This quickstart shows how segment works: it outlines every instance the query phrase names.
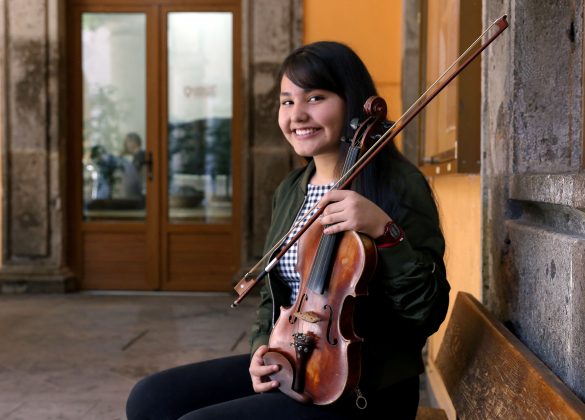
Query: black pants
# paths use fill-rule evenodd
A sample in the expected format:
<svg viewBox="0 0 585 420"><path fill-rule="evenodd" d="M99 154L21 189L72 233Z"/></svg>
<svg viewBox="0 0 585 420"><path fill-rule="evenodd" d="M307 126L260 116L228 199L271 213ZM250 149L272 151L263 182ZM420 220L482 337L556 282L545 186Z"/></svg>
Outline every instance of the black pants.
<svg viewBox="0 0 585 420"><path fill-rule="evenodd" d="M248 355L240 355L177 367L154 374L143 379L135 385L128 399L126 408L128 420L173 420L220 419L255 420L348 419L415 419L419 395L419 378L414 377L374 394L364 393L368 401L367 410L359 410L355 404L355 396L348 397L328 406L304 405L295 401L278 391L258 394L254 392L248 371L250 359Z"/></svg>

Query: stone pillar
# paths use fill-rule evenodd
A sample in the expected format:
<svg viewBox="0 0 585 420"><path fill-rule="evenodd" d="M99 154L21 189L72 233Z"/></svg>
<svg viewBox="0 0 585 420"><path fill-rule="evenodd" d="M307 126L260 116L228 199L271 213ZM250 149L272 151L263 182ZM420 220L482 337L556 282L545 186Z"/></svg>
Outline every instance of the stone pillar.
<svg viewBox="0 0 585 420"><path fill-rule="evenodd" d="M249 132L250 143L249 154L251 179L249 183L250 199L251 230L249 235L248 258L255 259L262 254L265 235L270 222L272 196L275 188L296 163L292 152L278 126L277 119L280 84L277 75L280 65L286 56L295 48L302 44L302 24L303 12L301 0L255 0L249 2L250 30L249 69L251 90L248 104L250 109Z"/></svg>
<svg viewBox="0 0 585 420"><path fill-rule="evenodd" d="M420 2L403 1L402 36L401 64L402 72L401 90L403 113L419 98L421 92L420 63ZM419 163L419 146L418 142L419 132L419 117L417 117L402 131L403 145L403 152L406 157L417 166Z"/></svg>
<svg viewBox="0 0 585 420"><path fill-rule="evenodd" d="M2 99L1 155L2 165L2 223L1 227L2 247L0 274L1 292L46 291L64 291L69 287L71 276L65 266L63 177L64 133L62 102L63 71L62 60L63 0L0 0L1 71Z"/></svg>
<svg viewBox="0 0 585 420"><path fill-rule="evenodd" d="M484 2L484 26L504 13L508 14L510 27L485 53L482 64L482 119L483 255L484 303L547 365L581 398L585 399L585 243L585 181L583 151L583 3L579 0L548 1L544 0L504 0Z"/></svg>

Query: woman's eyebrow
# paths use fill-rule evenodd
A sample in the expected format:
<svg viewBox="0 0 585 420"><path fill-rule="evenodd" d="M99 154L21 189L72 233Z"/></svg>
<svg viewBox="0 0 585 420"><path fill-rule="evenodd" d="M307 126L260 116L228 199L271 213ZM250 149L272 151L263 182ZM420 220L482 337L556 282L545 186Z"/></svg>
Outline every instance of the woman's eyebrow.
<svg viewBox="0 0 585 420"><path fill-rule="evenodd" d="M304 94L305 93L309 93L317 90L319 89L308 88L303 89ZM289 92L285 91L284 92L280 92L280 96L291 96L293 95Z"/></svg>

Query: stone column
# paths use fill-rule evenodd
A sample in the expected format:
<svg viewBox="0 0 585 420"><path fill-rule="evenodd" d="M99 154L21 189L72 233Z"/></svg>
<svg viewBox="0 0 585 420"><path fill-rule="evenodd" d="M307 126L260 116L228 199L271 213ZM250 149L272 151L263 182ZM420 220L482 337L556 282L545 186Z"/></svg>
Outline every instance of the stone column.
<svg viewBox="0 0 585 420"><path fill-rule="evenodd" d="M579 0L548 1L544 0L505 0L484 3L484 26L506 12L511 26L484 54L482 68L482 167L484 239L483 254L484 303L548 366L581 398L585 399L585 243L585 184L583 142L583 2Z"/></svg>
<svg viewBox="0 0 585 420"><path fill-rule="evenodd" d="M2 106L1 146L2 176L2 223L1 227L2 247L0 274L1 292L64 291L71 285L71 275L65 266L63 161L64 153L64 114L62 105L63 69L62 61L63 41L63 0L0 0L1 71L0 75Z"/></svg>
<svg viewBox="0 0 585 420"><path fill-rule="evenodd" d="M276 187L296 163L295 159L278 126L277 118L280 83L277 76L280 65L286 56L295 48L302 44L302 22L303 12L301 0L255 0L249 2L250 30L249 69L251 90L248 104L250 111L249 128L250 148L249 146L250 176L249 188L251 229L249 235L248 257L254 259L262 255L264 240L270 221L272 195Z"/></svg>
<svg viewBox="0 0 585 420"><path fill-rule="evenodd" d="M420 63L420 2L403 1L402 36L401 58L402 75L401 90L403 113L419 98L421 92ZM403 144L403 152L406 157L417 166L419 163L419 144L418 144L420 117L416 117L402 132Z"/></svg>

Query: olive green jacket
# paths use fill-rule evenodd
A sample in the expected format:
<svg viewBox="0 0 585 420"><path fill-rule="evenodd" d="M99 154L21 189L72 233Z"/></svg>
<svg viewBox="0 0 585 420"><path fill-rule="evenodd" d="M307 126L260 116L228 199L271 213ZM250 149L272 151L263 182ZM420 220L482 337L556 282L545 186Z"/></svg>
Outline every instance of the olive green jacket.
<svg viewBox="0 0 585 420"><path fill-rule="evenodd" d="M381 388L422 373L424 369L421 352L427 337L436 331L445 317L448 305L449 284L446 279L443 260L444 239L440 229L436 206L429 188L422 174L407 162L393 162L396 176L400 177L399 187L395 187L395 194L399 199L403 210L390 215L405 231L405 239L397 245L389 248L378 248L378 261L375 273L369 284L368 296L355 311L360 315L355 327L365 339L362 348L362 370L360 386L364 390ZM307 166L291 172L276 190L273 201L272 222L267 236L265 250L269 249L289 230L304 202L307 184L314 170L314 165L311 161ZM280 306L290 306L290 288L274 274L270 274L262 285L256 321L251 330L250 341L252 354L260 345L268 343L270 333L279 313Z"/></svg>

